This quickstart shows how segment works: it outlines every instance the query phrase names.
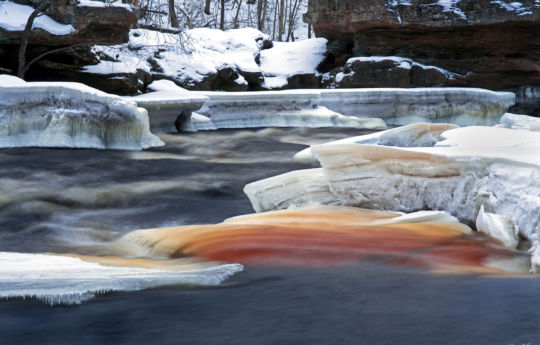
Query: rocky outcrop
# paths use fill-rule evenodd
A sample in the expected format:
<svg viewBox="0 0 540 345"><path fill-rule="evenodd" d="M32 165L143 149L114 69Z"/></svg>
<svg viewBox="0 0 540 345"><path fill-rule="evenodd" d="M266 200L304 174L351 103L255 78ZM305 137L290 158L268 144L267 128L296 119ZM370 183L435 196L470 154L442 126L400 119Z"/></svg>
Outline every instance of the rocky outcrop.
<svg viewBox="0 0 540 345"><path fill-rule="evenodd" d="M30 37L30 45L53 46L64 46L87 43L92 44L117 44L127 42L130 28L137 23L137 16L134 9L129 5L115 4L98 6L99 2L91 2L85 1L74 5L72 1L56 1L44 10L45 14L60 25L71 25L74 29L59 33L44 27L35 27ZM0 43L18 43L22 33L22 29L4 28L0 27ZM7 1L18 5L33 5L37 7L40 2L19 0L15 1ZM14 14L19 15L24 12L22 8ZM14 5L5 10L14 11ZM21 22L25 24L27 18L21 18Z"/></svg>
<svg viewBox="0 0 540 345"><path fill-rule="evenodd" d="M27 61L44 53L59 49L56 53L45 56L32 65L25 77L29 80L67 81L82 82L105 91L115 93L135 93L144 86L144 82L149 82L148 76L137 70L129 73L115 73L110 75L97 77L81 70L81 66L99 63L100 57L92 51L92 44L112 45L128 42L130 28L137 23L137 14L131 6L122 4L107 4L96 1L83 1L79 3L65 0L55 2L44 10L44 14L35 20L27 49ZM0 31L0 67L4 71L16 71L18 62L17 55L19 42L28 16L41 3L37 1L28 1L19 0L0 2L0 9L9 17L11 13L23 16L18 20L1 20ZM73 47L69 49L62 48Z"/></svg>
<svg viewBox="0 0 540 345"><path fill-rule="evenodd" d="M413 59L421 64L437 66L464 77L458 80L443 81L444 85L474 86L498 90L518 87L540 85L540 4L533 0L514 2L498 0L464 0L458 1L414 0L368 0L364 1L348 0L309 0L309 7L304 19L312 25L317 35L327 38L329 58L326 64L327 69L343 66L351 56L398 56ZM368 69L374 76L371 80L380 86L381 77L379 71L388 71L390 67L384 67L380 61ZM396 70L392 76L407 81L408 75L399 76Z"/></svg>
<svg viewBox="0 0 540 345"><path fill-rule="evenodd" d="M323 81L323 87L330 88L354 88L387 87L407 88L412 87L453 86L462 85L463 76L448 71L434 66L427 66L405 58L387 56L389 57L362 57L352 58L347 61L344 67L335 68L324 76Z"/></svg>

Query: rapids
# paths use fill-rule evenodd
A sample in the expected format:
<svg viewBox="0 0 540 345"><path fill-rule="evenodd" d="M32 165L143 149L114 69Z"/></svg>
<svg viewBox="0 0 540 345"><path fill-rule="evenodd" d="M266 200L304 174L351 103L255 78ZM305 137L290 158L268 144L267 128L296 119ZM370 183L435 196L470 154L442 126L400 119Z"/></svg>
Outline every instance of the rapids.
<svg viewBox="0 0 540 345"><path fill-rule="evenodd" d="M368 133L364 130L342 129L257 129L251 130L219 130L211 133L159 134L166 146L140 152L28 148L0 149L0 252L39 253L66 253L65 259L81 258L91 270L95 264L126 267L139 275L138 269L167 269L176 264L197 265L201 262L184 256L196 252L207 259L243 264L245 268L218 286L202 288L183 284L126 293L118 289L98 291L95 298L76 307L51 306L34 300L9 299L0 303L0 334L3 344L115 343L122 344L174 343L178 340L199 344L307 344L358 343L429 344L442 342L456 344L533 343L540 338L537 326L540 281L516 275L500 275L501 270L520 268L524 261L521 254L504 249L482 235L465 235L454 230L448 233L430 229L436 244L426 250L410 245L410 234L388 231L400 227L379 225L389 237L378 237L369 231L353 237L342 228L350 219L339 213L325 223L316 222L325 241L313 237L299 241L297 236L309 234L315 223L291 234L284 231L299 219L274 217L273 223L285 227L262 235L255 233L251 224L268 221L258 216L235 217L254 212L242 190L245 184L289 171L315 167L294 160L293 155L306 146ZM229 226L251 226L249 231L237 234L232 241L216 247L208 243L216 239L203 236L190 244L191 252L157 261L151 256L135 259L103 256L112 253L111 245L140 232L134 230L221 223ZM426 265L443 257L462 256L467 252L476 264L479 257L502 254L510 260L489 260L484 272ZM237 251L227 258L223 248L243 249L251 236L258 236L259 243L268 248L286 243L293 237L303 246L301 250L281 250L275 255L247 255ZM413 258L380 255L386 239L419 255ZM353 248L353 254L344 259L333 255L335 248ZM457 246L437 247L450 233ZM358 260L368 249L373 251L367 260ZM499 273L488 278L477 273ZM418 231L418 225L401 229ZM461 266L463 262L452 262L452 267ZM0 279L0 289L7 286Z"/></svg>

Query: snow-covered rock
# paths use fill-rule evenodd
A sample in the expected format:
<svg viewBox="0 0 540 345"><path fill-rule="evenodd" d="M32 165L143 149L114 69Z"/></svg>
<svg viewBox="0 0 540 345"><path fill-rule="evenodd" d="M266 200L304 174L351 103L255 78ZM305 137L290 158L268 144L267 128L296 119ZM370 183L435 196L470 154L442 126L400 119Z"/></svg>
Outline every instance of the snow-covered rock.
<svg viewBox="0 0 540 345"><path fill-rule="evenodd" d="M441 134L446 131L460 127L452 124L416 123L370 134L347 138L326 143L325 145L353 143L362 144L405 147L431 147L441 140ZM300 162L309 163L316 160L309 147L295 154L294 159Z"/></svg>
<svg viewBox="0 0 540 345"><path fill-rule="evenodd" d="M260 58L261 64L260 68L264 74L264 82L262 86L269 89L280 88L287 86L291 77L301 75L306 75L319 76L317 69L318 65L325 59L324 54L326 51L326 46L327 40L323 38L315 38L294 42L275 42L272 48L261 51L261 56Z"/></svg>
<svg viewBox="0 0 540 345"><path fill-rule="evenodd" d="M137 108L136 103L91 88L82 84L74 83L35 82L29 83L4 76L0 80L0 147L22 147L29 146L118 149L141 149L164 144L159 139L150 133L147 113L145 109Z"/></svg>
<svg viewBox="0 0 540 345"><path fill-rule="evenodd" d="M500 241L505 246L512 249L517 249L519 242L519 229L513 220L505 216L492 213L485 212L482 204L475 222L477 230Z"/></svg>
<svg viewBox="0 0 540 345"><path fill-rule="evenodd" d="M0 252L0 298L35 298L50 304L79 304L92 298L96 295L111 292L134 291L164 286L179 285L216 286L229 277L243 269L241 265L235 264L220 265L212 264L186 265L155 268L144 268L125 266L110 266L84 260L76 257L42 254L33 254L6 252Z"/></svg>
<svg viewBox="0 0 540 345"><path fill-rule="evenodd" d="M349 58L343 67L334 68L323 76L323 86L329 88L353 88L376 87L401 87L405 88L414 87L453 86L464 85L459 81L464 77L460 75L436 66L422 64L410 59L397 56L367 56Z"/></svg>
<svg viewBox="0 0 540 345"><path fill-rule="evenodd" d="M34 8L30 6L24 5L9 1L0 1L0 28L9 31L23 31L30 16L34 10ZM47 15L41 15L36 18L33 24L32 28L38 28L46 31L51 34L61 36L73 33L75 29L72 25L59 23Z"/></svg>

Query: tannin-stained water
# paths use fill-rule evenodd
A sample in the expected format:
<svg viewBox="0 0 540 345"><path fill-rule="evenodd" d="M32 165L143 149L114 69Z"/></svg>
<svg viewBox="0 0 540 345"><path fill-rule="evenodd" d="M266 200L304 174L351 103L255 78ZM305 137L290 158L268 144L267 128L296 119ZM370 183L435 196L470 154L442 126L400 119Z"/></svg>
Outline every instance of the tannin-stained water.
<svg viewBox="0 0 540 345"><path fill-rule="evenodd" d="M106 294L79 306L53 307L31 300L4 301L0 303L0 337L2 344L97 344L175 344L179 343L214 344L334 344L338 343L449 344L534 344L540 337L538 305L540 282L536 279L433 275L407 266L383 266L376 263L356 263L349 261L337 267L289 267L261 266L248 261L245 271L236 275L218 288L169 288L127 293ZM292 170L312 167L292 162L292 156L307 145L365 133L357 130L332 130L264 129L160 135L166 147L139 152L48 149L0 149L0 251L73 253L93 255L105 254L103 245L133 230L181 225L218 223L229 217L253 212L241 189L246 183Z"/></svg>

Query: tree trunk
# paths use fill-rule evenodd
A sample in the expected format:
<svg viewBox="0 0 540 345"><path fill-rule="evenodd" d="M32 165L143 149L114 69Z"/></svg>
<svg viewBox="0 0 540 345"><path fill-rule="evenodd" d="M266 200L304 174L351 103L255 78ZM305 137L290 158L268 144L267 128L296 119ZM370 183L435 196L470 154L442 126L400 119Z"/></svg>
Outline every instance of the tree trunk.
<svg viewBox="0 0 540 345"><path fill-rule="evenodd" d="M220 29L223 30L224 30L225 24L224 26L225 18L225 0L221 0L220 17Z"/></svg>
<svg viewBox="0 0 540 345"><path fill-rule="evenodd" d="M171 27L176 28L180 27L179 26L179 24L176 12L175 5L175 1L173 0L168 0L169 14L169 16Z"/></svg>
<svg viewBox="0 0 540 345"><path fill-rule="evenodd" d="M205 5L204 12L206 15L210 15L210 0L205 0Z"/></svg>
<svg viewBox="0 0 540 345"><path fill-rule="evenodd" d="M233 24L233 26L236 30L239 26L238 20L239 16L239 13L241 8L242 2L242 0L239 0L238 4L237 2L237 10L234 19Z"/></svg>
<svg viewBox="0 0 540 345"><path fill-rule="evenodd" d="M22 34L18 54L18 69L17 76L23 80L28 68L26 64L26 51L29 39L32 31L32 27L35 20L49 5L46 1L37 8L32 12L26 23L25 28Z"/></svg>
<svg viewBox="0 0 540 345"><path fill-rule="evenodd" d="M280 0L279 10L278 25L278 41L282 41L282 38L284 30L284 16L285 0Z"/></svg>

